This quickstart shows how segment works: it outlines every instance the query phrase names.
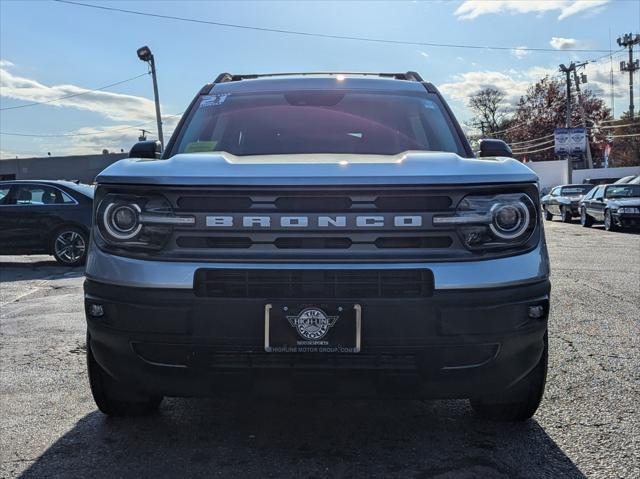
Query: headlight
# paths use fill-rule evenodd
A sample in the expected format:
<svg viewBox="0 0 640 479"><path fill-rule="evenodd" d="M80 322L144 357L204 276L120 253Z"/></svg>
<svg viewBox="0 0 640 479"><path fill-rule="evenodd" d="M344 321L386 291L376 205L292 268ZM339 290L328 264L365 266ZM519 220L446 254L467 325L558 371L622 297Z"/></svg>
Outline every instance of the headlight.
<svg viewBox="0 0 640 479"><path fill-rule="evenodd" d="M537 224L537 214L535 205L529 196L523 193L510 193L494 195L471 195L466 197L459 203L454 216L435 216L432 223L436 226L455 226L465 246L471 250L504 248L522 245L532 236Z"/></svg>
<svg viewBox="0 0 640 479"><path fill-rule="evenodd" d="M635 207L621 207L616 211L619 213L636 214L640 212L640 209Z"/></svg>
<svg viewBox="0 0 640 479"><path fill-rule="evenodd" d="M195 224L195 218L191 216L174 216L170 203L164 198L160 196L150 196L146 197L120 194L107 194L100 202L96 211L96 224L101 237L108 245L137 249L159 249L164 246L172 231L174 225L188 225Z"/></svg>
<svg viewBox="0 0 640 479"><path fill-rule="evenodd" d="M110 203L104 209L102 222L109 235L115 239L120 240L128 240L134 238L140 232L142 225L140 222L140 214L141 210L139 205L135 203Z"/></svg>

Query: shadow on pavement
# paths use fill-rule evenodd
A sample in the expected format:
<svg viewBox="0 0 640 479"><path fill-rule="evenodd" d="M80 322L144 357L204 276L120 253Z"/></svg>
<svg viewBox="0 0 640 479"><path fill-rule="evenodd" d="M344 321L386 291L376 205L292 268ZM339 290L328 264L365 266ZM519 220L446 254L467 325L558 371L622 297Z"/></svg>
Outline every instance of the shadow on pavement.
<svg viewBox="0 0 640 479"><path fill-rule="evenodd" d="M475 417L465 401L420 402L416 401L373 401L341 402L333 401L263 402L171 399L164 401L160 414L142 418L108 418L96 411L87 415L37 459L21 477L25 478L46 477L263 477L392 477L437 478L585 477L534 419L524 424L491 423Z"/></svg>
<svg viewBox="0 0 640 479"><path fill-rule="evenodd" d="M2 261L2 257L0 257L0 282L8 282L26 280L51 279L55 278L78 277L84 275L84 267L75 267L63 266L53 260L15 261Z"/></svg>

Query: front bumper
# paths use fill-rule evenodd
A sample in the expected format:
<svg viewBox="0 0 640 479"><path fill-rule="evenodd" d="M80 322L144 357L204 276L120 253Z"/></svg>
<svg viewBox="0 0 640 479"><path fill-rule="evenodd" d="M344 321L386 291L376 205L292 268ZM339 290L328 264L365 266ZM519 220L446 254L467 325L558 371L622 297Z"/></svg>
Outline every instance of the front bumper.
<svg viewBox="0 0 640 479"><path fill-rule="evenodd" d="M620 226L624 228L629 228L640 227L640 214L634 213L624 213L614 212L612 216L614 221Z"/></svg>
<svg viewBox="0 0 640 479"><path fill-rule="evenodd" d="M460 290L436 288L431 297L398 299L352 299L362 307L362 350L355 354L297 354L264 352L264 303L277 298L197 298L193 290L174 288L140 288L107 284L89 279L85 284L85 300L90 347L98 363L112 376L138 390L168 396L195 396L253 394L262 396L307 395L326 397L370 397L375 396L445 398L464 398L503 390L523 378L538 362L543 351L548 318L550 285L548 279L515 286ZM528 313L530 306L543 306L542 318L531 318ZM91 314L93 304L102 304L103 315L97 318Z"/></svg>
<svg viewBox="0 0 640 479"><path fill-rule="evenodd" d="M533 283L545 280L550 272L548 255L545 242L541 240L537 247L525 253L501 258L468 261L416 262L337 263L329 262L305 263L288 262L284 263L258 262L230 262L218 263L148 260L131 258L109 254L92 245L88 255L85 274L88 279L107 284L145 288L175 289L192 290L196 271L201 268L236 269L320 269L333 270L337 269L372 270L395 269L429 269L434 275L434 286L436 290L498 288Z"/></svg>

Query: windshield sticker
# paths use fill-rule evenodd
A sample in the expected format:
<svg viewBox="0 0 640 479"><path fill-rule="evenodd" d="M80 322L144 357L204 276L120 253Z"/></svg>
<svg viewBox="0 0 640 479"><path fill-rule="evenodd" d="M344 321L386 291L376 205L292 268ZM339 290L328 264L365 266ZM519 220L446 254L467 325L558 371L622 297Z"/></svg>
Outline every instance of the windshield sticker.
<svg viewBox="0 0 640 479"><path fill-rule="evenodd" d="M429 100L423 100L423 104L425 108L432 109L437 109L437 107L435 103L433 101Z"/></svg>
<svg viewBox="0 0 640 479"><path fill-rule="evenodd" d="M228 93L224 94L208 95L204 96L198 108L217 106L222 105L226 100L229 95Z"/></svg>

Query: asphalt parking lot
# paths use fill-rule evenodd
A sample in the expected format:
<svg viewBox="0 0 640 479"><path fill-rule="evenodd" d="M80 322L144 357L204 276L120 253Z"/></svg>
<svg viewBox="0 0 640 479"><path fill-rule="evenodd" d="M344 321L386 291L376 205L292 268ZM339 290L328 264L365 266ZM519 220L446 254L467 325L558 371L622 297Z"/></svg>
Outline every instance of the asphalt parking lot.
<svg viewBox="0 0 640 479"><path fill-rule="evenodd" d="M164 402L158 415L143 418L111 419L97 411L91 398L85 371L85 345L81 270L59 267L48 256L0 257L0 477L294 477L412 477L417 478L640 477L640 431L638 418L640 391L640 234L606 232L600 227L588 229L555 221L545 224L552 262L552 307L550 327L550 369L545 397L535 419L521 425L493 423L475 417L466 401L335 402L329 401L251 403L226 400L169 399Z"/></svg>

